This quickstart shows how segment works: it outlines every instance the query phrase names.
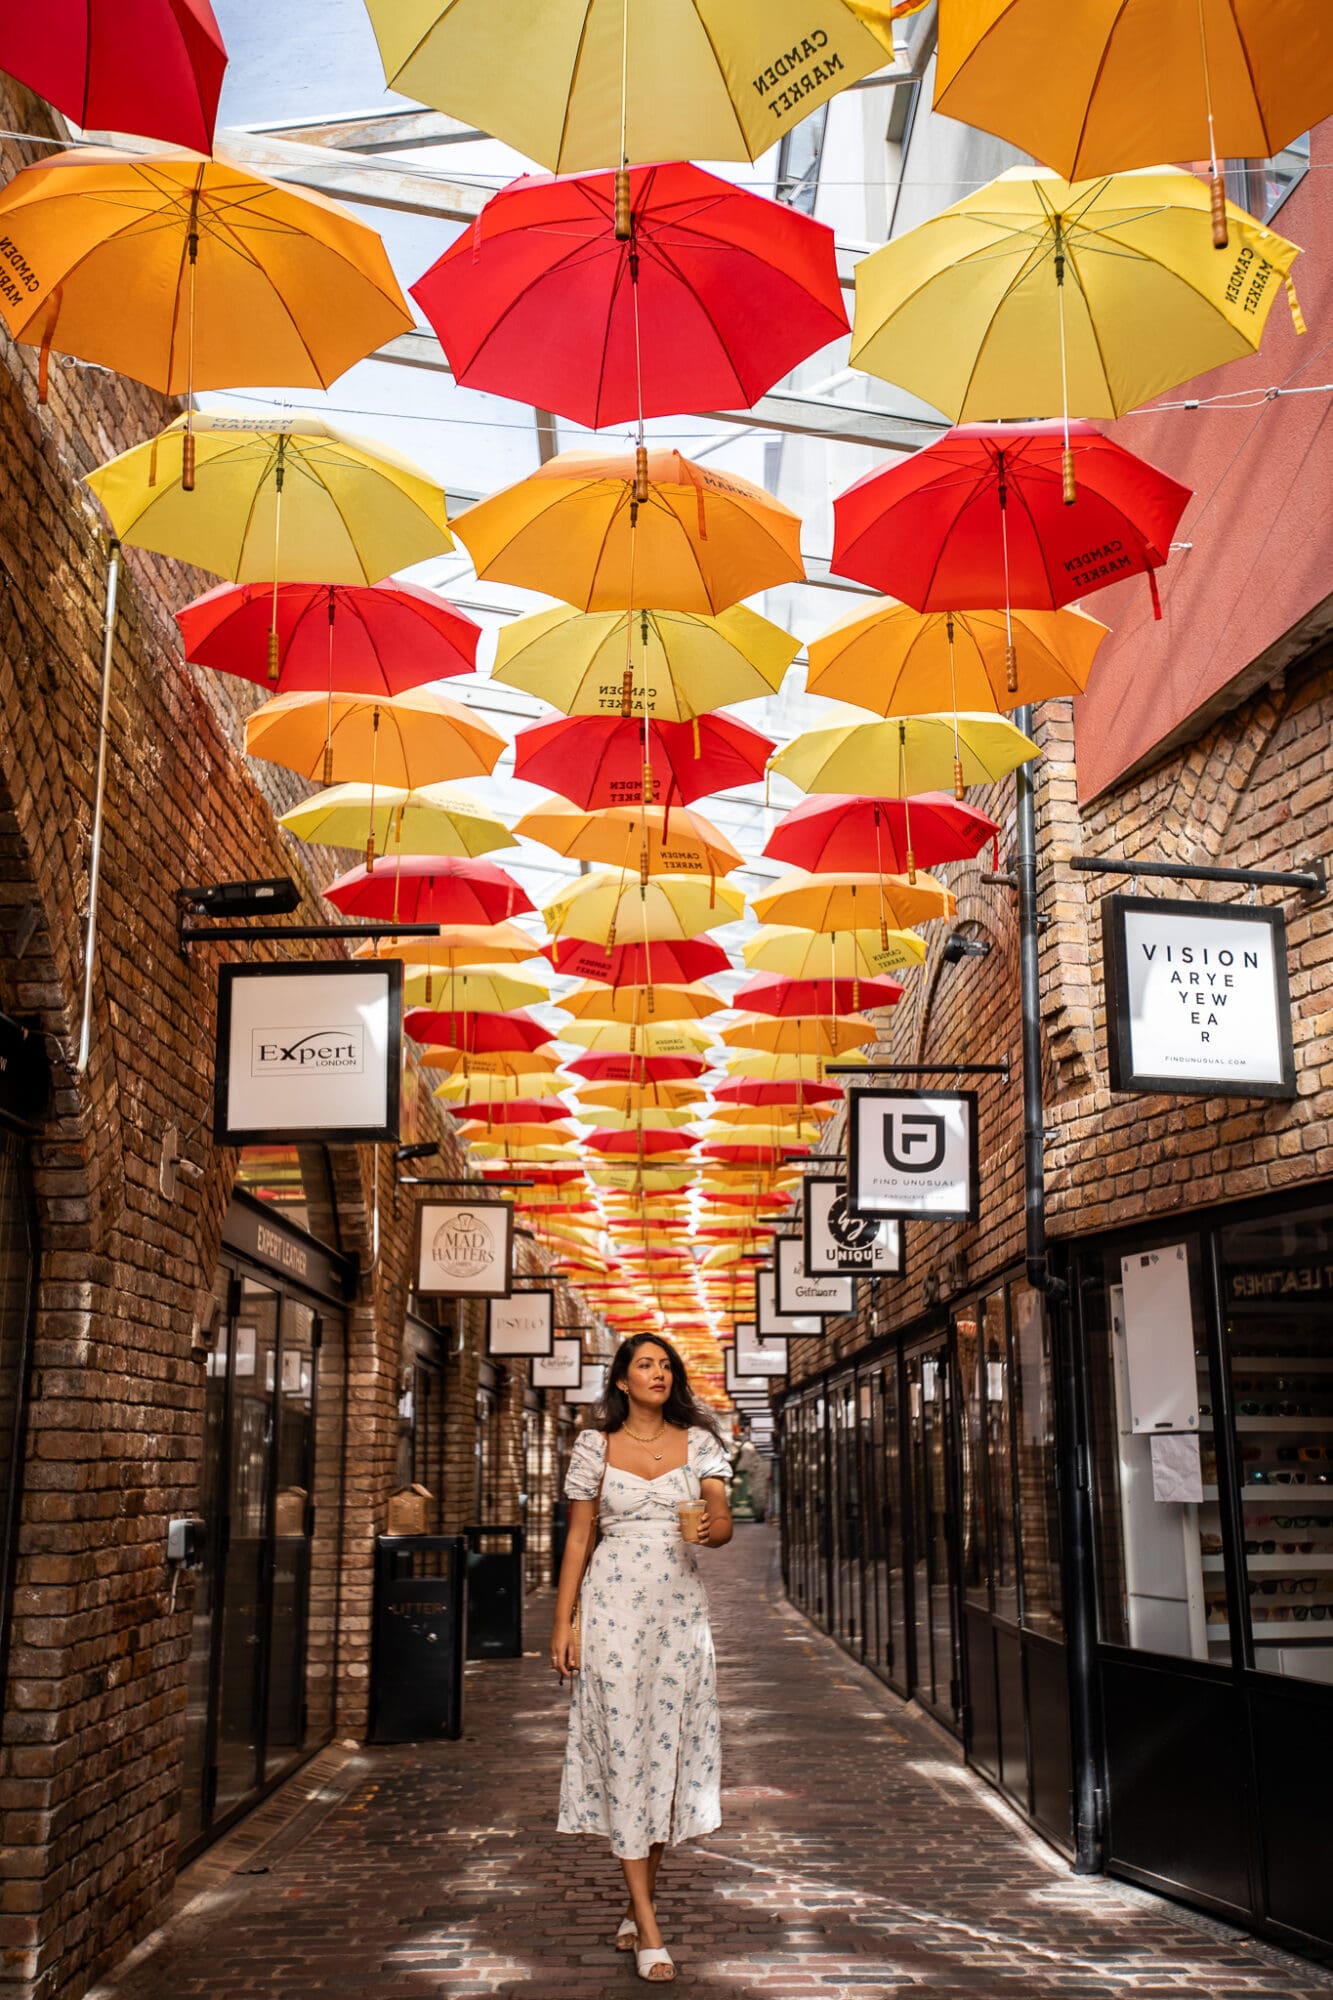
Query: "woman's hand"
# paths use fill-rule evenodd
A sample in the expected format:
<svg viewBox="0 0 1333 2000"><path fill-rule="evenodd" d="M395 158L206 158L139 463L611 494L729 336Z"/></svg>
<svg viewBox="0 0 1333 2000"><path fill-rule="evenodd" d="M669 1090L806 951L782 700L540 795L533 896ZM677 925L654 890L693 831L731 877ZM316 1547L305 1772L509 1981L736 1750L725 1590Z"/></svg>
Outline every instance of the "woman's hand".
<svg viewBox="0 0 1333 2000"><path fill-rule="evenodd" d="M553 1628L550 1643L550 1658L552 1667L562 1682L577 1670L576 1650L572 1627L567 1621L557 1621Z"/></svg>
<svg viewBox="0 0 1333 2000"><path fill-rule="evenodd" d="M713 1524L712 1518L709 1512L705 1511L701 1516L698 1524L697 1539L699 1544L709 1545Z"/></svg>

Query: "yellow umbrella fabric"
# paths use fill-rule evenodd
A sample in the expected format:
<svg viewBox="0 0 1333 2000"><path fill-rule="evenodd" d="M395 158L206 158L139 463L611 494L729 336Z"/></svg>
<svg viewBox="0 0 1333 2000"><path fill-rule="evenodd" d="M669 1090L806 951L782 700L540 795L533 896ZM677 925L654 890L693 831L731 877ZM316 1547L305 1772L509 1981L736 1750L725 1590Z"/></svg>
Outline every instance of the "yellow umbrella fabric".
<svg viewBox="0 0 1333 2000"><path fill-rule="evenodd" d="M236 582L309 581L357 585L379 581L391 572L450 550L444 491L408 459L379 444L344 432L317 414L295 411L282 417L194 414L196 463L194 491L182 487L187 419L180 418L157 437L119 455L87 477L121 542L184 561Z"/></svg>
<svg viewBox="0 0 1333 2000"><path fill-rule="evenodd" d="M893 7L867 0L648 0L491 0L471 7L454 0L366 0L389 86L480 128L556 173L673 159L754 160L831 95L886 63Z"/></svg>
<svg viewBox="0 0 1333 2000"><path fill-rule="evenodd" d="M725 1076L753 1081L822 1082L827 1080L826 1059L821 1056L774 1052L749 1051L728 1056L721 1067ZM841 1062L860 1063L863 1059L857 1050L852 1050L836 1060Z"/></svg>
<svg viewBox="0 0 1333 2000"><path fill-rule="evenodd" d="M561 998L557 1005L577 1020L677 1022L703 1018L726 1009L729 1004L703 984L690 986L666 985L649 988L638 986L613 988L597 982L586 982Z"/></svg>
<svg viewBox="0 0 1333 2000"><path fill-rule="evenodd" d="M640 869L646 831L648 874L697 874L722 877L741 865L744 857L704 815L688 807L636 806L589 810L551 794L516 823L514 835L535 841L570 859L584 860L622 869Z"/></svg>
<svg viewBox="0 0 1333 2000"><path fill-rule="evenodd" d="M509 828L467 793L446 785L427 785L411 791L398 787L345 783L317 793L280 817L278 824L306 842L363 850L372 831L377 852L460 857L477 856L517 844Z"/></svg>
<svg viewBox="0 0 1333 2000"><path fill-rule="evenodd" d="M607 1129L624 1130L636 1129L653 1130L675 1129L689 1125L698 1113L690 1108L675 1109L647 1106L636 1108L620 1109L607 1106L589 1107L585 1105L580 1113L585 1121Z"/></svg>
<svg viewBox="0 0 1333 2000"><path fill-rule="evenodd" d="M539 980L524 979L496 968L475 967L449 971L443 974L426 967L407 968L404 981L404 1001L407 1006L429 1005L455 1014L475 1011L502 1012L543 1003L549 1000L549 988Z"/></svg>
<svg viewBox="0 0 1333 2000"><path fill-rule="evenodd" d="M684 721L722 706L768 697L776 692L799 647L798 639L742 605L733 605L712 617L657 610L586 613L561 605L512 622L500 630L492 679L523 689L568 714L644 715L663 721Z"/></svg>
<svg viewBox="0 0 1333 2000"><path fill-rule="evenodd" d="M505 747L505 739L479 716L452 699L424 687L390 699L301 692L273 697L248 717L244 728L247 753L296 771L316 782L326 771L326 744L332 743L331 777L410 789L492 770Z"/></svg>
<svg viewBox="0 0 1333 2000"><path fill-rule="evenodd" d="M891 598L869 610L854 609L809 644L807 692L856 705L881 716L906 715L956 708L977 714L1082 693L1108 628L1078 609L1011 611L1013 658L1008 657L1008 630L1003 609L922 614Z"/></svg>
<svg viewBox="0 0 1333 2000"><path fill-rule="evenodd" d="M637 604L700 614L716 613L758 590L803 579L799 517L764 490L735 474L695 463L676 450L652 446L643 453L643 499L636 499L636 452L602 447L558 453L523 480L468 509L455 524L481 580L506 582L559 597L585 611L620 611Z"/></svg>
<svg viewBox="0 0 1333 2000"><path fill-rule="evenodd" d="M580 879L542 907L542 914L554 937L566 932L592 942L609 944L613 939L623 943L681 941L724 926L744 916L745 898L741 890L695 877L655 876L644 882L613 869Z"/></svg>
<svg viewBox="0 0 1333 2000"><path fill-rule="evenodd" d="M557 1073L521 1076L463 1075L452 1076L438 1087L435 1094L451 1104L465 1105L469 1103L532 1100L561 1097L569 1087L569 1079Z"/></svg>
<svg viewBox="0 0 1333 2000"><path fill-rule="evenodd" d="M886 946L878 930L816 935L803 928L765 925L742 945L742 956L749 969L800 978L876 978L925 961L925 942L912 931L891 932Z"/></svg>
<svg viewBox="0 0 1333 2000"><path fill-rule="evenodd" d="M715 1106L710 1115L710 1124L714 1127L720 1126L743 1128L751 1126L772 1124L775 1116L775 1108L771 1106L723 1103ZM799 1116L817 1126L824 1124L836 1115L836 1106L822 1104L811 1104L799 1108ZM798 1115L798 1107L794 1105L787 1107L794 1118Z"/></svg>
<svg viewBox="0 0 1333 2000"><path fill-rule="evenodd" d="M382 937L354 947L353 957L393 957L408 965L424 965L446 974L451 966L521 963L540 956L539 943L517 924L508 921L490 925L464 925L442 926L437 937Z"/></svg>
<svg viewBox="0 0 1333 2000"><path fill-rule="evenodd" d="M413 325L379 235L333 201L253 174L225 158L169 153L144 157L101 147L58 153L23 169L0 193L0 225L10 263L30 273L22 287L0 288L0 308L15 338L99 364L175 397L202 389L244 386L326 387L350 366Z"/></svg>
<svg viewBox="0 0 1333 2000"><path fill-rule="evenodd" d="M927 714L806 732L796 738L771 760L770 768L807 793L865 793L906 798L919 791L953 788L999 779L1039 754L1037 744L995 713L952 714Z"/></svg>
<svg viewBox="0 0 1333 2000"><path fill-rule="evenodd" d="M1071 184L1045 168L1015 168L858 262L851 360L962 422L995 419L1019 410L1031 418L1120 416L1197 374L1258 350L1270 305L1285 282L1299 330L1303 330L1288 274L1299 249L1228 204L1234 256L1217 256L1208 225L1210 189L1189 172L1162 167Z"/></svg>
<svg viewBox="0 0 1333 2000"><path fill-rule="evenodd" d="M587 1179L597 1186L625 1190L661 1191L684 1188L695 1178L697 1170L693 1164L660 1166L655 1164L641 1167L635 1162L626 1164L587 1165Z"/></svg>
<svg viewBox="0 0 1333 2000"><path fill-rule="evenodd" d="M920 870L913 885L898 875L813 873L790 869L763 895L752 899L752 907L761 921L822 932L847 932L870 927L875 922L898 929L956 913L956 899L942 882Z"/></svg>
<svg viewBox="0 0 1333 2000"><path fill-rule="evenodd" d="M626 1023L588 1021L571 1023L559 1029L559 1039L565 1043L580 1046L590 1053L632 1053L642 1056L698 1056L711 1046L711 1036L685 1024Z"/></svg>
<svg viewBox="0 0 1333 2000"><path fill-rule="evenodd" d="M1135 0L1076 9L1066 0L953 0L941 10L934 108L999 136L1074 179L1172 160L1275 157L1285 145L1326 116L1333 93L1333 58L1326 0ZM1059 88L1034 88L1034 79L1059 78Z"/></svg>
<svg viewBox="0 0 1333 2000"><path fill-rule="evenodd" d="M560 1059L543 1047L527 1051L522 1050L479 1053L446 1046L434 1046L424 1050L417 1059L423 1067L445 1071L457 1076L498 1078L552 1075L561 1069Z"/></svg>
<svg viewBox="0 0 1333 2000"><path fill-rule="evenodd" d="M846 1050L868 1046L879 1040L879 1030L866 1016L854 1014L841 1017L809 1017L801 1019L776 1019L770 1016L742 1015L730 1026L721 1031L721 1040L727 1047L751 1049L772 1054L813 1054L837 1058Z"/></svg>
<svg viewBox="0 0 1333 2000"><path fill-rule="evenodd" d="M458 1121L460 1134L470 1146L497 1146L508 1151L520 1146L572 1146L577 1140L572 1126L563 1121L527 1124L489 1123L483 1119L464 1118Z"/></svg>
<svg viewBox="0 0 1333 2000"><path fill-rule="evenodd" d="M578 1101L588 1106L633 1109L639 1107L681 1109L698 1104L706 1094L704 1087L695 1082L668 1081L642 1084L595 1082L584 1083L574 1088L573 1095Z"/></svg>

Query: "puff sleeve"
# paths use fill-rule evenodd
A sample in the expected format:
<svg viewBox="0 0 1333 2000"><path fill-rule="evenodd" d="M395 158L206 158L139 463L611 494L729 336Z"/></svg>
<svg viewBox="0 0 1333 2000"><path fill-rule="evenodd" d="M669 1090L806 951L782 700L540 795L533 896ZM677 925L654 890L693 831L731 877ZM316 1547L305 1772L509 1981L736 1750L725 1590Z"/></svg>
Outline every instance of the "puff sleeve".
<svg viewBox="0 0 1333 2000"><path fill-rule="evenodd" d="M565 1496L567 1500L592 1500L596 1498L603 1470L607 1447L605 1436L594 1428L581 1432L576 1439L571 1454L565 1484Z"/></svg>
<svg viewBox="0 0 1333 2000"><path fill-rule="evenodd" d="M733 1476L731 1464L721 1442L711 1431L693 1427L690 1432L690 1446L689 1461L698 1479L715 1478L730 1482Z"/></svg>

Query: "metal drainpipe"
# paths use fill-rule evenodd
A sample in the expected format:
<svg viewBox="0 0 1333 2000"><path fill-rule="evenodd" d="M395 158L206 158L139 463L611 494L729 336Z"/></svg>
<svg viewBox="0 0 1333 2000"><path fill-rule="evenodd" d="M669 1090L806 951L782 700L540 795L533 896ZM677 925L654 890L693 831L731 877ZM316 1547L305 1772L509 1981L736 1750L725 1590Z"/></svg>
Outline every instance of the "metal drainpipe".
<svg viewBox="0 0 1333 2000"><path fill-rule="evenodd" d="M1042 1095L1042 1038L1036 869L1035 788L1032 766L1024 763L1016 771L1017 843L1015 870L1018 901L1023 1082L1026 1274L1029 1284L1052 1301L1068 1295L1064 1281L1049 1272L1046 1241L1044 1166L1045 1125ZM1014 713L1015 726L1026 736L1032 733L1032 708L1024 705Z"/></svg>

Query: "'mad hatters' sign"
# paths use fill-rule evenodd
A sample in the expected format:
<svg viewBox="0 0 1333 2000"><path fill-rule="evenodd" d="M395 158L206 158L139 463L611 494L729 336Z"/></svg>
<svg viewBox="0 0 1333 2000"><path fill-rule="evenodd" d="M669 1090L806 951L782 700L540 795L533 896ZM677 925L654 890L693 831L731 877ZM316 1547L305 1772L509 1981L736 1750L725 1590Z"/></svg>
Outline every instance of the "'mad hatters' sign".
<svg viewBox="0 0 1333 2000"><path fill-rule="evenodd" d="M1295 1079L1284 921L1280 911L1187 900L1110 896L1102 904L1110 1082L1116 1091L1294 1097Z"/></svg>

